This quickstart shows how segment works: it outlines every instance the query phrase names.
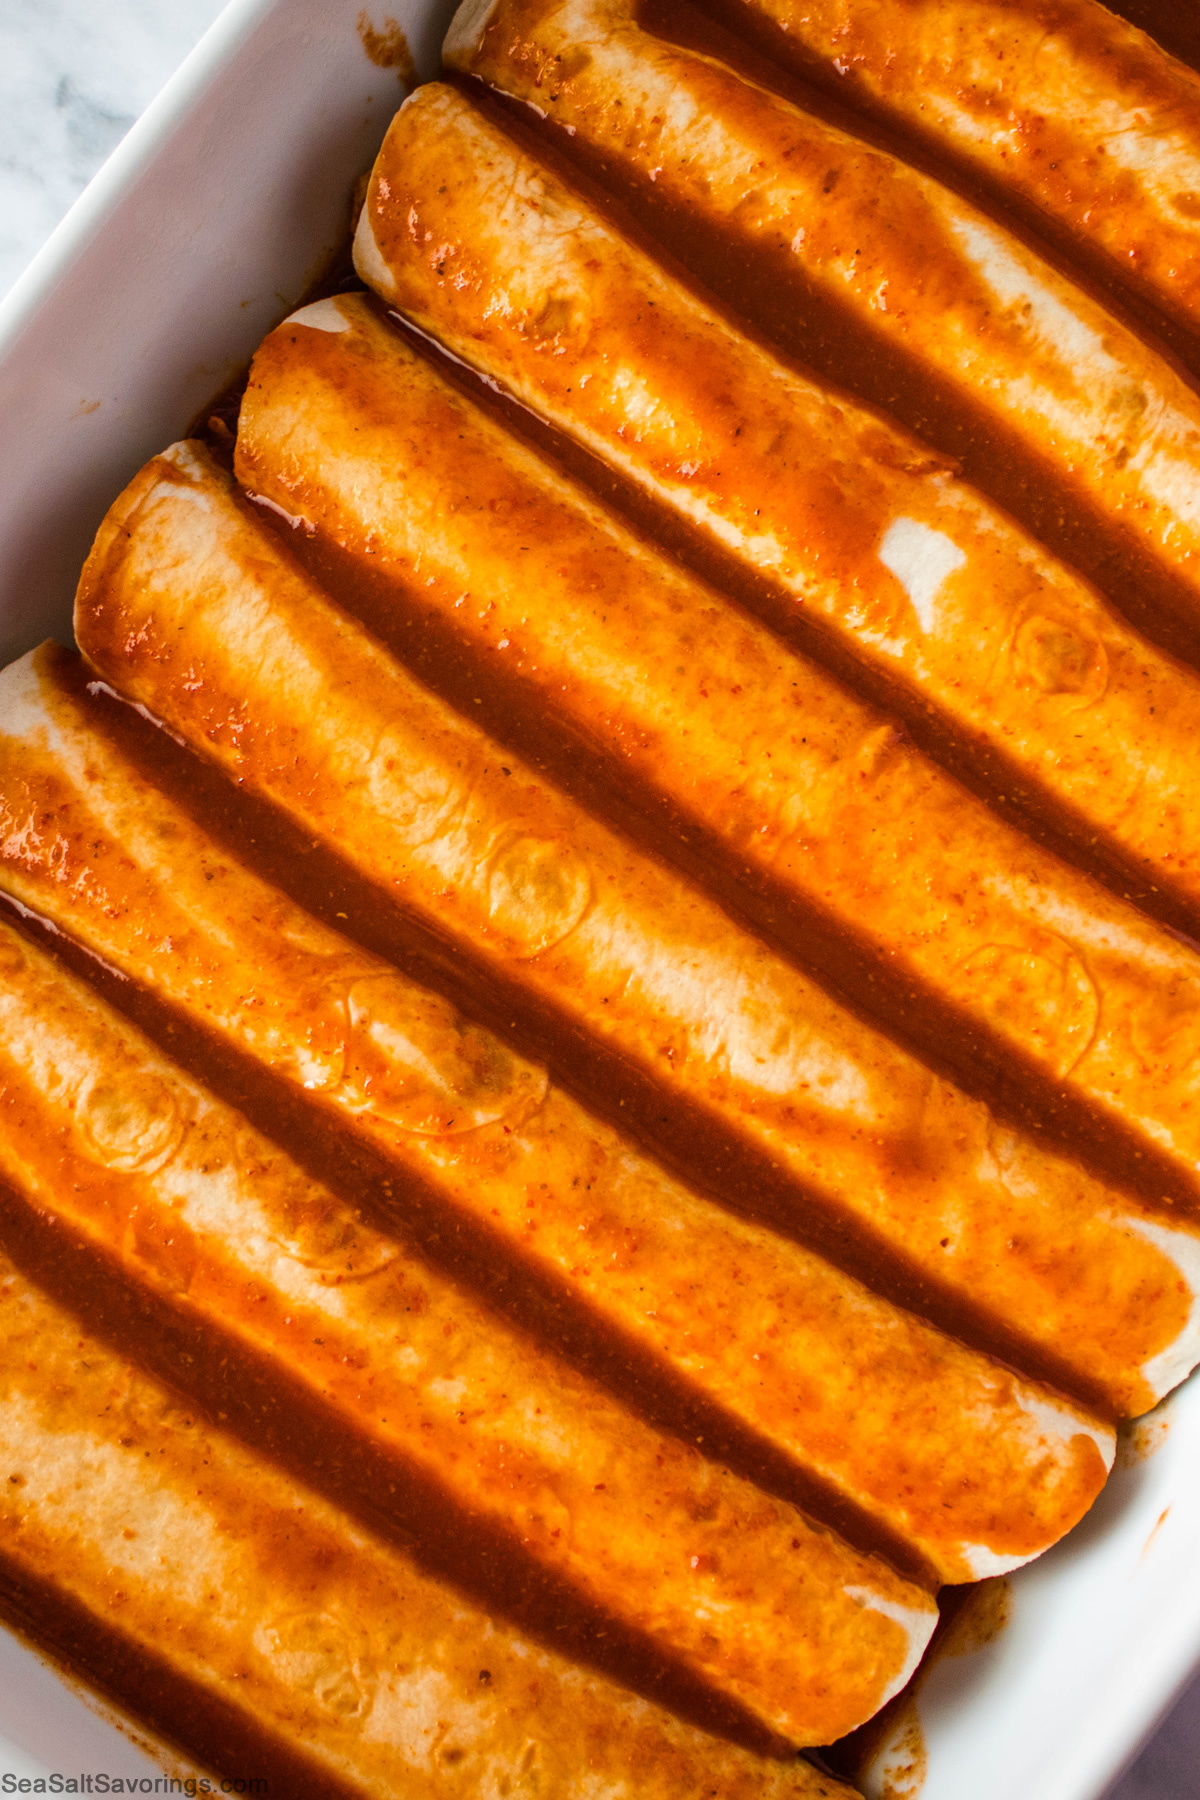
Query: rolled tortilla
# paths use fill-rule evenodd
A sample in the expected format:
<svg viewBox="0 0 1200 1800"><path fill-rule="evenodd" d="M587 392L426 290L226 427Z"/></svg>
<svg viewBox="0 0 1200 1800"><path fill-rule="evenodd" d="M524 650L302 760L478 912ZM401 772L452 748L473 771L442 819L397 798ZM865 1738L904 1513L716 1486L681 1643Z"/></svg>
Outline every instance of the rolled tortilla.
<svg viewBox="0 0 1200 1800"><path fill-rule="evenodd" d="M434 83L418 90L398 112L376 164L356 238L356 264L365 281L445 346L600 457L831 629L914 712L933 707L961 737L1005 758L1059 810L1063 825L1091 844L1101 839L1192 906L1200 899L1200 827L1191 797L1200 724L1200 678L1138 636L1086 585L906 434L786 367L736 331L454 90Z"/></svg>
<svg viewBox="0 0 1200 1800"><path fill-rule="evenodd" d="M1200 323L1200 76L1162 50L1150 37L1094 0L1053 0L1053 4L1014 4L1007 0L876 0L738 0L738 6L780 28L803 69L815 67L843 88L847 98L881 111L935 149L982 173L1000 196L1012 193L1074 243L1099 252L1113 272L1194 331Z"/></svg>
<svg viewBox="0 0 1200 1800"><path fill-rule="evenodd" d="M1188 1184L1200 1178L1200 959L1194 950L1013 829L914 749L888 720L653 550L490 419L380 320L366 300L346 295L295 314L259 347L241 410L236 464L241 480L324 542L335 545L351 578L443 620L480 660L490 659L531 703L586 741L602 737L634 780L720 842L768 888L777 911L792 900L797 943L815 911L972 1024L994 1031L1041 1072L1172 1160Z"/></svg>
<svg viewBox="0 0 1200 1800"><path fill-rule="evenodd" d="M682 1793L715 1794L723 1800L850 1800L851 1791L806 1763L762 1759L701 1732L489 1618L474 1605L209 1422L183 1398L92 1337L0 1255L0 1566L13 1581L41 1584L94 1623L94 1675L111 1695L118 1661L126 1672L119 1698L221 1773L242 1779L248 1770L201 1724L216 1701L279 1761L255 1770L296 1800L401 1796L406 1800L464 1800L523 1789L567 1797L602 1792L616 1800L676 1800ZM163 1672L200 1702L156 1713Z"/></svg>
<svg viewBox="0 0 1200 1800"><path fill-rule="evenodd" d="M89 990L3 924L0 938L0 1176L167 1300L270 1361L400 1469L414 1468L463 1508L511 1534L531 1558L572 1583L607 1614L645 1634L784 1738L803 1744L827 1742L870 1715L909 1678L937 1617L930 1595L750 1484L705 1461L695 1448L648 1427L597 1386L352 1213L227 1107L186 1076Z"/></svg>
<svg viewBox="0 0 1200 1800"><path fill-rule="evenodd" d="M308 579L203 452L184 444L148 464L109 512L85 569L75 611L80 648L105 679L252 791L272 802L398 902L518 989L529 1012L550 1011L588 1030L724 1131L762 1149L794 1180L798 1221L811 1209L813 1190L921 1277L983 1310L1134 1412L1194 1366L1200 1329L1196 1232L1165 1224L993 1116L850 1014L678 876L617 836L428 692Z"/></svg>
<svg viewBox="0 0 1200 1800"><path fill-rule="evenodd" d="M65 655L45 649L0 674L1 888L94 954L287 1078L459 1210L472 1214L569 1284L611 1323L915 1549L944 1582L1011 1569L1056 1541L1092 1502L1112 1458L1112 1434L1086 1413L917 1321L802 1247L733 1217L682 1187L501 1045L430 993L320 925L218 847L103 735L86 700L63 682Z"/></svg>
<svg viewBox="0 0 1200 1800"><path fill-rule="evenodd" d="M670 44L641 26L639 0L494 0L489 7L465 0L446 38L445 62L534 107L622 173L702 221L741 270L745 286L778 281L781 263L873 335L987 413L1043 466L1046 461L1114 527L1184 584L1200 620L1200 399L1165 360L1011 233L939 183L746 80L710 57ZM812 9L805 6L800 32L813 30ZM862 40L877 43L875 18ZM947 35L947 7L936 9Z"/></svg>

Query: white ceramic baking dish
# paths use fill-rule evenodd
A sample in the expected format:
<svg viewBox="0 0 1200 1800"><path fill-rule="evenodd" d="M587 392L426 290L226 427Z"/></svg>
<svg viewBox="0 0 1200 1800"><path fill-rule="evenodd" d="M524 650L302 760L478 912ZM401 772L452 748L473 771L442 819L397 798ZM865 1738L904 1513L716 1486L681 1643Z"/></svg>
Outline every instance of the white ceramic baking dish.
<svg viewBox="0 0 1200 1800"><path fill-rule="evenodd" d="M106 505L143 460L175 438L295 300L344 228L350 185L370 159L401 93L395 73L375 68L362 48L360 0L235 0L120 147L0 309L0 652L6 661L49 634L67 636L76 572ZM1200 1655L1200 1384L1193 1382L1164 1406L1156 1454L1117 1472L1093 1514L1067 1543L1012 1580L1012 1622L988 1648L937 1664L917 1703L928 1759L922 1786L906 1773L912 1733L878 1759L867 1792L909 1800L1096 1800L1158 1718ZM86 1772L148 1777L155 1765L14 1639L0 1633L0 1779ZM423 75L434 71L451 0L385 0ZM382 0L374 0L376 28L386 25Z"/></svg>

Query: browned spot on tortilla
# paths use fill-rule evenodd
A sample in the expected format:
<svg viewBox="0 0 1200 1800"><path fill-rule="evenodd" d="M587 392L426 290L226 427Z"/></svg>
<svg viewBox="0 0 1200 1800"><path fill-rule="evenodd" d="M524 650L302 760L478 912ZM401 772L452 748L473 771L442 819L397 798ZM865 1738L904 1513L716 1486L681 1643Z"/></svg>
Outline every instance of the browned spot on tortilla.
<svg viewBox="0 0 1200 1800"><path fill-rule="evenodd" d="M357 30L364 49L371 62L379 68L396 70L403 82L411 87L416 81L416 69L405 34L397 21L389 15L378 28L372 25L366 9L358 14Z"/></svg>

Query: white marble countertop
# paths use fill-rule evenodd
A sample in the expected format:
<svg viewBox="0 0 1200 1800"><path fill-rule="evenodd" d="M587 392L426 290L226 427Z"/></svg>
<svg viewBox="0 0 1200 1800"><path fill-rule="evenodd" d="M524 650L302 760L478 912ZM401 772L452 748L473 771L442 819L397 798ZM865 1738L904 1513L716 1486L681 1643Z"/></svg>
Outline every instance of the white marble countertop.
<svg viewBox="0 0 1200 1800"><path fill-rule="evenodd" d="M6 291L99 166L222 8L223 0L0 0L0 294Z"/></svg>
<svg viewBox="0 0 1200 1800"><path fill-rule="evenodd" d="M222 7L222 0L0 0L0 295L7 290L98 167ZM1111 1790L1105 1800L1196 1800L1200 1792L1200 1680L1198 1676L1128 1772Z"/></svg>

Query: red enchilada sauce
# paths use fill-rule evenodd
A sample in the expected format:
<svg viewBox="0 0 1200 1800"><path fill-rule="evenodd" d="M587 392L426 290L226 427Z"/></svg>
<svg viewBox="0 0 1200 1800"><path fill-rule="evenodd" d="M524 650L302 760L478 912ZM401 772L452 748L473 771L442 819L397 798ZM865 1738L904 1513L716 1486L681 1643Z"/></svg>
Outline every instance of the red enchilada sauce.
<svg viewBox="0 0 1200 1800"><path fill-rule="evenodd" d="M125 1352L177 1383L273 1458L323 1489L528 1630L721 1733L770 1750L760 1731L659 1656L532 1574L512 1548L446 1511L445 1496L413 1492L365 1507L370 1480L332 1426L270 1373L196 1338L10 1195L0 1193L0 1237L22 1268ZM548 1058L558 1077L710 1191L732 1194L772 1224L782 1219L780 1178L767 1162L697 1121L615 1056L468 968L456 952L381 903L379 893L226 781L113 704L108 726L158 782L249 863L326 921L452 997L518 1047ZM1167 647L1200 662L1200 641L1170 619L1179 609L1168 582L1098 520L1058 471L1035 464L982 413L905 362L809 291L781 259L770 280L748 285L738 256L645 189L620 188L618 202L589 185L626 231L643 241L647 232L752 332L916 430L1069 561L1075 562ZM431 685L657 854L699 876L724 905L796 956L767 891L755 894L713 844L691 842L678 822L631 797L606 760L560 732L492 662L486 667L415 604L405 613L353 584L332 558L298 538L290 546ZM711 1454L777 1492L796 1479L731 1422L637 1364L628 1347L484 1239L446 1238L435 1210L406 1194L405 1223L432 1257L595 1371L648 1417L705 1442ZM806 963L840 995L1021 1123L1052 1131L1109 1177L1162 1197L1165 1177L1111 1127L1057 1099L1047 1114L1030 1072L988 1060L967 1027L864 960L861 949L816 919ZM0 1610L91 1681L100 1669L121 1704L194 1747L221 1744L224 1767L269 1766L297 1794L341 1792L279 1746L259 1742L220 1702L203 1700L112 1633L97 1646L69 1604L7 1568L0 1553ZM384 1167L156 1001L55 943L58 952L195 1074L246 1111L314 1173L356 1199L379 1194ZM1080 848L1073 826L1016 777L913 716L911 732L1002 811L1177 929L1195 923L1145 883L1131 891L1129 871ZM747 580L574 446L456 370L450 371L482 402L628 514L637 527L738 597ZM1051 1380L1064 1377L1018 1342L1001 1342L953 1298L937 1295L830 1218L813 1240L880 1290ZM648 0L647 28L731 61L841 123L841 108L794 84L681 0ZM788 1493L857 1542L872 1541L869 1526L817 1490ZM241 383L207 409L200 434L227 460ZM872 684L815 629L803 646L862 691ZM613 179L559 137L553 149L575 158L575 175ZM308 298L352 286L343 258ZM1128 0L1124 13L1157 12L1157 0ZM518 135L529 127L504 108L504 127ZM396 1227L396 1208L375 1198L382 1218ZM900 1564L901 1545L873 1542ZM1192 347L1164 326L1175 349Z"/></svg>

